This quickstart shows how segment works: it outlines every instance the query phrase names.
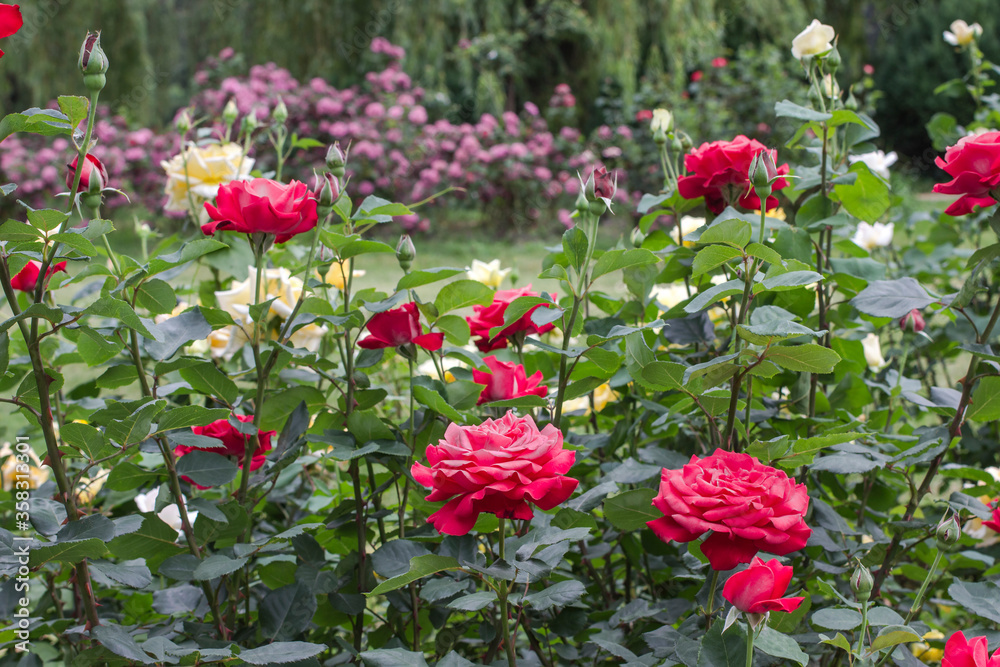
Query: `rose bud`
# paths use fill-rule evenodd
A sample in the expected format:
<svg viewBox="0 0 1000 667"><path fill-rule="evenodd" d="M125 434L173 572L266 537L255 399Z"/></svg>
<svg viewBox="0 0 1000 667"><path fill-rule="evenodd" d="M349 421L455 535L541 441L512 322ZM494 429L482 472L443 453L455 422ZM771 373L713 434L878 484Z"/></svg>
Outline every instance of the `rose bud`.
<svg viewBox="0 0 1000 667"><path fill-rule="evenodd" d="M920 333L925 329L926 323L922 313L917 309L913 309L899 320L900 326L903 331L912 331L915 333Z"/></svg>
<svg viewBox="0 0 1000 667"><path fill-rule="evenodd" d="M238 108L233 99L230 99L225 106L222 113L222 118L227 127L233 125L239 114Z"/></svg>
<svg viewBox="0 0 1000 667"><path fill-rule="evenodd" d="M340 186L339 181L333 173L329 172L317 176L318 182L314 192L319 207L325 209L330 209L334 204L340 195Z"/></svg>
<svg viewBox="0 0 1000 667"><path fill-rule="evenodd" d="M259 127L259 123L255 111L251 109L250 113L245 116L242 123L241 131L248 134L251 133Z"/></svg>
<svg viewBox="0 0 1000 667"><path fill-rule="evenodd" d="M88 33L81 47L78 63L80 69L84 76L84 82L89 91L98 92L103 89L106 83L106 73L109 67L109 60L100 45L100 33Z"/></svg>
<svg viewBox="0 0 1000 667"><path fill-rule="evenodd" d="M409 235L403 234L400 238L396 250L396 257L401 267L404 271L408 271L416 254L415 247Z"/></svg>
<svg viewBox="0 0 1000 667"><path fill-rule="evenodd" d="M873 578L868 568L859 562L850 579L852 589L855 594L858 601L863 602L867 601L870 597L874 583Z"/></svg>
<svg viewBox="0 0 1000 667"><path fill-rule="evenodd" d="M950 517L943 519L936 529L936 537L939 543L948 546L954 545L958 540L961 534L961 529L959 525L957 515L951 515Z"/></svg>
<svg viewBox="0 0 1000 667"><path fill-rule="evenodd" d="M82 169L77 192L85 192L92 191L99 192L108 184L108 173L104 165L96 156L88 153ZM79 158L77 155L67 166L66 180L67 188L72 189Z"/></svg>
<svg viewBox="0 0 1000 667"><path fill-rule="evenodd" d="M762 149L757 155L751 164L748 174L749 180L755 189L760 188L766 188L770 191L772 184L778 177L778 171L773 157L768 149Z"/></svg>
<svg viewBox="0 0 1000 667"><path fill-rule="evenodd" d="M635 248L641 248L646 236L638 226L631 232L630 241Z"/></svg>
<svg viewBox="0 0 1000 667"><path fill-rule="evenodd" d="M331 172L339 178L344 176L347 155L341 150L339 142L335 142L328 149L326 157L326 166Z"/></svg>
<svg viewBox="0 0 1000 667"><path fill-rule="evenodd" d="M283 100L279 97L278 103L272 112L272 116L275 122L283 125L288 118L288 110Z"/></svg>
<svg viewBox="0 0 1000 667"><path fill-rule="evenodd" d="M186 134L191 129L192 125L191 117L187 108L185 108L179 113L174 122L175 128L181 135Z"/></svg>

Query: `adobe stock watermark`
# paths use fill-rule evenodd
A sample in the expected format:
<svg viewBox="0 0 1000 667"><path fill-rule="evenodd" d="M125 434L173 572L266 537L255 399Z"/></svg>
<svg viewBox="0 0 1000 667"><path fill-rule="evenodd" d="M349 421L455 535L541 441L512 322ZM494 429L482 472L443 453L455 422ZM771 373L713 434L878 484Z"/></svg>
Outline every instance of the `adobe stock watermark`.
<svg viewBox="0 0 1000 667"><path fill-rule="evenodd" d="M16 643L15 650L18 654L30 651L30 597L30 570L29 565L31 536L23 534L32 531L29 512L30 506L31 470L29 453L31 449L27 436L18 436L13 456L17 459L14 469L15 509L15 528L21 535L14 536L13 552L18 564L14 590L19 595L16 601L14 614Z"/></svg>

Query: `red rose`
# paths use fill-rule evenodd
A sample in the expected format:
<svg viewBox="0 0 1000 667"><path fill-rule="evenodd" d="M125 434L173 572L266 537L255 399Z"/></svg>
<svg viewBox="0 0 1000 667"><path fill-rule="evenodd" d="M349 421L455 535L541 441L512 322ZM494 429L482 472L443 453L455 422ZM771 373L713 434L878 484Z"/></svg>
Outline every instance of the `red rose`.
<svg viewBox="0 0 1000 667"><path fill-rule="evenodd" d="M540 296L531 290L529 284L526 288L496 291L492 305L486 306L473 306L473 315L466 318L470 327L471 335L479 338L474 342L480 351L487 352L507 347L507 337L522 331L531 334L542 334L552 330L555 326L550 323L538 327L531 319L531 315L539 307L550 307L542 304L533 307L518 320L502 330L495 338L490 339L490 329L504 325L505 312L510 303L521 296Z"/></svg>
<svg viewBox="0 0 1000 667"><path fill-rule="evenodd" d="M695 70L691 75L691 81L696 83L700 81L703 76L703 72L700 70Z"/></svg>
<svg viewBox="0 0 1000 667"><path fill-rule="evenodd" d="M776 558L766 562L759 558L755 557L748 568L730 576L723 589L723 597L735 606L740 611L753 614L764 614L771 611L791 612L797 609L804 599L803 597L783 598L793 574L793 567L781 565Z"/></svg>
<svg viewBox="0 0 1000 667"><path fill-rule="evenodd" d="M741 563L748 563L761 550L778 555L784 555L803 548L812 532L802 519L808 509L809 498L805 485L797 483L783 472L762 464L751 455L718 450L702 460L695 456L680 470L663 469L659 493L652 504L666 516L646 523L662 541L691 542L710 530L711 534L700 546L714 570L729 570Z"/></svg>
<svg viewBox="0 0 1000 667"><path fill-rule="evenodd" d="M980 636L967 640L963 632L959 631L950 636L946 643L942 661L942 667L1000 667L1000 648L990 657L988 653L988 644L985 636Z"/></svg>
<svg viewBox="0 0 1000 667"><path fill-rule="evenodd" d="M368 336L359 340L358 345L365 349L374 349L403 346L411 343L430 351L435 351L442 348L444 333L423 333L416 302L410 302L398 308L375 314L367 323Z"/></svg>
<svg viewBox="0 0 1000 667"><path fill-rule="evenodd" d="M183 445L177 445L174 450L175 455L179 458L192 451L198 450L215 453L236 458L241 469L247 445L251 443L252 436L240 432L226 419L221 419L204 426L191 427L194 434L221 440L223 444L223 448L202 448ZM266 459L266 452L271 450L271 438L276 435L276 431L259 431L259 448L253 452L251 460L251 471L256 470L262 466ZM235 416L241 423L253 423L253 416ZM189 478L183 477L187 482L194 483ZM194 484L202 489L209 488Z"/></svg>
<svg viewBox="0 0 1000 667"><path fill-rule="evenodd" d="M982 524L996 532L1000 533L1000 501L992 511L993 512L991 520L984 520Z"/></svg>
<svg viewBox="0 0 1000 667"><path fill-rule="evenodd" d="M217 207L207 202L205 207L213 221L202 225L202 232L209 236L218 230L245 233L262 233L275 235L277 243L284 243L297 234L313 229L318 220L316 200L306 184L294 180L286 185L270 179L256 178L251 180L237 180L220 186L216 199Z"/></svg>
<svg viewBox="0 0 1000 667"><path fill-rule="evenodd" d="M685 170L691 174L679 179L678 190L682 197L690 200L704 195L707 208L718 215L728 205L738 204L749 211L761 209L760 201L749 183L748 175L751 164L760 152L768 149L758 141L739 134L733 141L719 141L703 144L685 157ZM771 186L775 192L787 186L787 179L777 178ZM773 210L779 203L776 197L767 197L766 210ZM789 165L783 164L777 168L777 176L789 173ZM768 153L776 160L777 150L771 149Z"/></svg>
<svg viewBox="0 0 1000 667"><path fill-rule="evenodd" d="M615 178L603 166L592 172L591 178L593 179L593 194L597 197L610 200L613 199L617 189L617 183Z"/></svg>
<svg viewBox="0 0 1000 667"><path fill-rule="evenodd" d="M963 195L946 209L945 213L955 216L964 215L972 212L975 206L986 207L996 204L997 200L993 193L1000 183L1000 130L962 138L954 146L947 148L944 159L937 157L934 163L954 178L950 182L934 184L933 191L942 193Z"/></svg>
<svg viewBox="0 0 1000 667"><path fill-rule="evenodd" d="M41 264L33 260L29 260L28 264L17 274L11 280L11 285L14 289L26 292L34 292L37 285L40 272ZM55 272L66 272L67 261L64 261L57 264L51 265L46 273L46 278L51 277Z"/></svg>
<svg viewBox="0 0 1000 667"><path fill-rule="evenodd" d="M922 314L919 309L913 309L900 319L900 326L903 331L911 330L916 333L918 333L924 330L926 326L926 322Z"/></svg>
<svg viewBox="0 0 1000 667"><path fill-rule="evenodd" d="M92 178L95 182L95 186L98 191L103 189L107 184L109 179L107 170L101 161L95 156L88 153L82 169L80 181L77 192L87 192L90 188ZM72 188L78 163L79 156L77 156L67 165L66 182L67 188Z"/></svg>
<svg viewBox="0 0 1000 667"><path fill-rule="evenodd" d="M19 9L19 5L0 4L0 38L8 37L16 33L23 25L23 19ZM0 57L4 56L4 52L0 50Z"/></svg>
<svg viewBox="0 0 1000 667"><path fill-rule="evenodd" d="M653 116L652 110L639 110L636 114L635 118L637 122L643 122L651 120Z"/></svg>
<svg viewBox="0 0 1000 667"><path fill-rule="evenodd" d="M492 373L472 370L473 382L485 386L476 405L499 400L507 400L530 395L545 397L548 391L548 386L538 386L543 376L541 370L527 378L524 365L500 361L494 356L484 357L485 364L491 369Z"/></svg>
<svg viewBox="0 0 1000 667"><path fill-rule="evenodd" d="M728 66L728 60L723 57L717 57L711 60L711 66L714 68L722 68Z"/></svg>
<svg viewBox="0 0 1000 667"><path fill-rule="evenodd" d="M428 445L426 452L430 467L415 462L410 471L418 483L433 490L426 498L430 502L449 501L427 519L438 531L450 535L465 535L472 529L481 512L491 513L501 518L528 519L533 517L532 504L543 510L549 510L567 500L578 485L578 481L564 476L575 462L575 452L563 449L563 433L549 423L540 432L531 416L519 418L510 412L498 420L489 419L477 426L449 425L438 446Z"/></svg>

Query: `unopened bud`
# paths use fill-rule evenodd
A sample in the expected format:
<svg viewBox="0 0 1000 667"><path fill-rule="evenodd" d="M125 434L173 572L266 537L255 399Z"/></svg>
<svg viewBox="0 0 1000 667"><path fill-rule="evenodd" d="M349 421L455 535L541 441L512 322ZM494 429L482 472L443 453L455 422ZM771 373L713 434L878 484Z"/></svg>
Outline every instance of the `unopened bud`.
<svg viewBox="0 0 1000 667"><path fill-rule="evenodd" d="M339 178L344 178L347 156L341 149L339 142L335 142L328 149L326 156L326 166L333 174Z"/></svg>
<svg viewBox="0 0 1000 667"><path fill-rule="evenodd" d="M858 601L863 602L867 601L870 597L874 583L873 578L868 568L859 562L851 577L851 587Z"/></svg>
<svg viewBox="0 0 1000 667"><path fill-rule="evenodd" d="M188 133L192 126L191 116L190 118L189 110L184 108L176 118L175 125L176 130L182 134Z"/></svg>
<svg viewBox="0 0 1000 667"><path fill-rule="evenodd" d="M681 147L685 153L689 151L693 148L693 141L687 133L681 131L677 133L680 135Z"/></svg>
<svg viewBox="0 0 1000 667"><path fill-rule="evenodd" d="M259 123L255 111L251 110L244 118L242 124L241 131L248 134L251 133L259 127Z"/></svg>
<svg viewBox="0 0 1000 667"><path fill-rule="evenodd" d="M827 68L830 73L835 73L839 68L842 62L842 59L835 45L834 48L826 55L825 62Z"/></svg>
<svg viewBox="0 0 1000 667"><path fill-rule="evenodd" d="M685 150L684 145L681 138L675 135L671 140L671 143L670 147L672 151L679 153Z"/></svg>
<svg viewBox="0 0 1000 667"><path fill-rule="evenodd" d="M279 97L278 103L275 107L272 113L272 116L275 121L280 124L284 124L288 118L288 110L283 100Z"/></svg>
<svg viewBox="0 0 1000 667"><path fill-rule="evenodd" d="M339 181L334 174L328 172L318 176L317 189L313 192L316 196L318 206L322 209L331 209L340 195L340 186Z"/></svg>
<svg viewBox="0 0 1000 667"><path fill-rule="evenodd" d="M778 174L774 158L769 149L764 149L759 152L752 162L748 174L749 182L756 188L761 187L770 187L777 178Z"/></svg>
<svg viewBox="0 0 1000 667"><path fill-rule="evenodd" d="M854 95L853 91L849 91L847 99L844 104L846 109L853 111L857 111L859 107L859 103Z"/></svg>
<svg viewBox="0 0 1000 667"><path fill-rule="evenodd" d="M919 333L924 330L926 326L926 322L922 314L919 309L913 309L899 320L900 326L903 331L912 331L915 333Z"/></svg>
<svg viewBox="0 0 1000 667"><path fill-rule="evenodd" d="M579 215L588 215L590 211L590 204L585 194L585 187L581 187L575 202L575 207Z"/></svg>
<svg viewBox="0 0 1000 667"><path fill-rule="evenodd" d="M396 249L396 257L401 267L404 271L408 271L416 255L415 247L409 235L403 234L400 239Z"/></svg>
<svg viewBox="0 0 1000 667"><path fill-rule="evenodd" d="M232 126L235 122L239 114L238 108L234 100L230 99L225 106L222 113L222 118L227 127Z"/></svg>
<svg viewBox="0 0 1000 667"><path fill-rule="evenodd" d="M936 538L940 544L948 546L954 545L958 541L961 534L961 530L958 521L957 515L953 514L948 517L944 518L938 526L936 532Z"/></svg>
<svg viewBox="0 0 1000 667"><path fill-rule="evenodd" d="M635 248L640 248L645 240L646 236L638 226L632 230L630 237L630 241Z"/></svg>
<svg viewBox="0 0 1000 667"><path fill-rule="evenodd" d="M89 92L98 92L103 89L106 83L106 73L109 67L109 60L100 45L100 32L92 33L88 32L87 36L81 46L78 63L81 72L84 76L84 82Z"/></svg>
<svg viewBox="0 0 1000 667"><path fill-rule="evenodd" d="M659 146L663 146L667 143L668 139L667 133L662 128L658 128L653 131L653 142Z"/></svg>

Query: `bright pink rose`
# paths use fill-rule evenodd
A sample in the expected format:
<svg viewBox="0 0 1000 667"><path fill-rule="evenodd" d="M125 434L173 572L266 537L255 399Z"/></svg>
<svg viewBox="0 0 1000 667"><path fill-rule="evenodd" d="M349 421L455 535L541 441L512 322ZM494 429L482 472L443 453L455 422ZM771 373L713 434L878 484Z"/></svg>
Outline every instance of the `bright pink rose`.
<svg viewBox="0 0 1000 667"><path fill-rule="evenodd" d="M516 299L523 296L540 296L531 290L529 285L520 289L501 290L496 292L492 304L488 306L473 306L473 315L466 318L473 337L478 337L475 343L480 351L487 352L507 347L507 338L519 332L530 334L542 334L552 330L555 326L551 323L540 326L535 325L531 318L532 313L540 307L550 307L542 304L533 307L514 323L500 331L496 337L490 339L490 329L503 326L505 313L508 305Z"/></svg>
<svg viewBox="0 0 1000 667"><path fill-rule="evenodd" d="M19 31L23 25L23 19L19 9L19 5L4 4L0 4L0 38L8 37ZM4 52L0 50L0 57L4 56Z"/></svg>
<svg viewBox="0 0 1000 667"><path fill-rule="evenodd" d="M97 157L92 154L88 153L82 169L78 192L84 192L88 191L92 180L96 180L95 187L100 190L107 186L109 178L108 173L104 165ZM79 156L76 156L71 163L67 164L66 181L67 188L72 188L78 163Z"/></svg>
<svg viewBox="0 0 1000 667"><path fill-rule="evenodd" d="M916 333L918 333L924 330L926 326L926 322L922 314L919 309L913 309L900 319L900 326L903 331L911 330Z"/></svg>
<svg viewBox="0 0 1000 667"><path fill-rule="evenodd" d="M748 563L761 550L778 555L784 555L803 548L812 532L803 519L810 502L805 485L796 483L783 472L762 464L750 455L719 450L700 460L696 455L680 470L663 469L659 492L652 504L666 516L646 523L662 541L691 542L710 530L711 534L700 546L714 570L729 570L741 563Z"/></svg>
<svg viewBox="0 0 1000 667"><path fill-rule="evenodd" d="M11 280L11 286L17 290L27 292L34 292L37 285L40 272L41 264L33 260L29 260L28 264L17 274ZM66 272L67 261L64 261L57 264L51 265L46 273L46 278L51 277L55 272Z"/></svg>
<svg viewBox="0 0 1000 667"><path fill-rule="evenodd" d="M635 118L637 122L643 122L650 121L653 116L652 110L644 109L636 112Z"/></svg>
<svg viewBox="0 0 1000 667"><path fill-rule="evenodd" d="M996 532L1000 533L1000 503L998 503L996 507L993 508L992 519L983 521L983 525L991 529Z"/></svg>
<svg viewBox="0 0 1000 667"><path fill-rule="evenodd" d="M1000 667L1000 649L997 649L991 657L988 652L988 645L986 637L980 636L967 640L963 632L959 631L949 637L946 643L941 667Z"/></svg>
<svg viewBox="0 0 1000 667"><path fill-rule="evenodd" d="M251 234L262 233L275 235L277 243L284 243L297 234L312 230L317 223L317 202L306 184L294 180L286 185L270 179L257 178L250 180L237 180L220 186L215 206L206 202L205 207L213 221L202 225L203 234L211 235L218 230Z"/></svg>
<svg viewBox="0 0 1000 667"><path fill-rule="evenodd" d="M414 462L410 472L418 483L433 490L426 499L431 502L449 501L427 519L440 532L452 535L466 535L473 527L481 512L491 513L501 518L529 519L533 517L532 504L546 511L566 501L577 487L579 481L565 476L575 462L575 452L563 449L563 433L549 423L540 432L531 416L519 418L510 412L497 420L488 419L478 426L449 425L438 446L428 446L426 451L429 467Z"/></svg>
<svg viewBox="0 0 1000 667"><path fill-rule="evenodd" d="M725 68L728 64L728 60L723 57L717 57L712 59L711 64L712 68Z"/></svg>
<svg viewBox="0 0 1000 667"><path fill-rule="evenodd" d="M414 344L429 351L435 351L442 348L444 333L423 333L419 318L419 313L416 302L410 302L398 308L388 310L374 315L367 324L368 336L358 341L358 346L367 349L376 349Z"/></svg>
<svg viewBox="0 0 1000 667"><path fill-rule="evenodd" d="M241 469L247 446L253 441L251 436L240 432L225 419L221 419L204 426L191 427L194 434L221 440L223 445L221 448L202 448L183 445L177 445L173 451L178 458L196 450L215 453L235 458ZM276 431L259 431L259 447L253 452L251 460L251 471L257 470L266 462L266 453L271 450L271 438L276 435ZM243 423L253 423L253 416L249 415L243 416L235 415L238 420ZM194 484L189 478L183 477L187 481ZM208 488L195 484L199 488L203 489Z"/></svg>
<svg viewBox="0 0 1000 667"><path fill-rule="evenodd" d="M751 164L761 150L769 150L759 141L740 135L731 141L718 141L703 144L685 157L685 169L690 175L679 177L678 190L682 197L690 200L704 195L707 208L717 214L722 212L726 206L738 204L748 210L759 210L762 204L748 181L748 174ZM775 192L787 186L787 179L779 178L771 185ZM779 203L776 197L767 198L766 209L771 210L777 207ZM776 168L778 176L790 172L787 163ZM777 151L772 148L769 153L777 161Z"/></svg>
<svg viewBox="0 0 1000 667"><path fill-rule="evenodd" d="M798 608L804 599L803 597L783 598L793 574L793 567L781 565L776 558L766 562L759 558L755 557L748 568L730 576L723 589L723 597L731 603L739 610L746 613L763 614L772 611L792 612Z"/></svg>
<svg viewBox="0 0 1000 667"><path fill-rule="evenodd" d="M472 370L473 382L485 386L478 400L477 405L494 401L507 400L532 395L543 397L547 396L548 386L538 386L543 376L542 372L538 371L528 378L523 365L498 360L495 356L484 357L485 364L491 369L491 373L476 370Z"/></svg>
<svg viewBox="0 0 1000 667"><path fill-rule="evenodd" d="M955 216L964 215L972 212L975 206L988 207L997 203L997 198L994 194L1000 182L1000 130L962 138L954 146L947 148L944 159L937 157L934 163L954 178L950 182L934 184L933 191L948 194L963 195L946 209L947 214Z"/></svg>

